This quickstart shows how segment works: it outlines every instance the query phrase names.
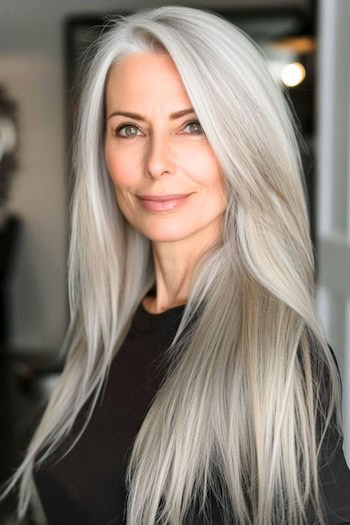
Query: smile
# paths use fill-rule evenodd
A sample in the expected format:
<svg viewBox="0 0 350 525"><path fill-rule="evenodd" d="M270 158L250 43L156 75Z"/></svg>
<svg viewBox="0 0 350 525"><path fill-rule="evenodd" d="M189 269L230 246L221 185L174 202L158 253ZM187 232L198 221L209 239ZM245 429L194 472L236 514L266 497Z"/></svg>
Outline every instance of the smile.
<svg viewBox="0 0 350 525"><path fill-rule="evenodd" d="M192 194L189 194L184 196L172 198L165 200L149 200L151 199L137 197L140 203L145 209L158 212L169 211L176 209L182 206L188 199Z"/></svg>

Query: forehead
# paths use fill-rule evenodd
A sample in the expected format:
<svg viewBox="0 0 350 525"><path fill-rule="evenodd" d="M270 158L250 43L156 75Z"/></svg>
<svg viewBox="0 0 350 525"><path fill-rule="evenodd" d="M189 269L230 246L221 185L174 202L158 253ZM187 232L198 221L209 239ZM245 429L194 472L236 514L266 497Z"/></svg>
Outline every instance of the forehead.
<svg viewBox="0 0 350 525"><path fill-rule="evenodd" d="M165 53L141 53L126 57L111 67L106 84L106 89L107 103L117 99L120 101L131 99L143 101L149 97L155 100L159 97L163 98L171 96L173 100L174 96L185 103L189 100L181 78L174 63L169 55Z"/></svg>

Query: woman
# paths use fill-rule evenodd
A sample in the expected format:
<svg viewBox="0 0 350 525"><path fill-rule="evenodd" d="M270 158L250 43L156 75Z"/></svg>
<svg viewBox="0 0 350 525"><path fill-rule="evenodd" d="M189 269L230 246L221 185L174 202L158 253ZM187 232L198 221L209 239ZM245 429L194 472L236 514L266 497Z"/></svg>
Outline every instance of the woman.
<svg viewBox="0 0 350 525"><path fill-rule="evenodd" d="M350 520L350 475L342 453L339 374L314 307L314 265L298 140L301 138L282 91L270 74L263 53L243 32L216 14L187 7L166 6L119 18L101 40L90 69L82 101L77 140L69 263L71 321L65 344L67 351L66 365L23 462L9 488L21 479L19 513L22 517L37 491L49 523L99 524L126 523L130 525L227 523L254 524L345 523Z"/></svg>

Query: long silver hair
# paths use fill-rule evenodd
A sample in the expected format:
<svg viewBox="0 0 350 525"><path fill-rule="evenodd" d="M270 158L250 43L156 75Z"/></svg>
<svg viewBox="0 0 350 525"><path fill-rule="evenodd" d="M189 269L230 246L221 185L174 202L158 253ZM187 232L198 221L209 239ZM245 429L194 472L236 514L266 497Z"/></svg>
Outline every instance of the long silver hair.
<svg viewBox="0 0 350 525"><path fill-rule="evenodd" d="M325 523L319 479L320 451L331 428L341 437L341 392L338 372L315 308L314 285L314 254L309 232L308 201L301 157L302 135L288 98L269 70L267 57L256 43L240 29L213 12L180 6L163 6L116 18L99 41L86 80L76 134L75 181L71 209L71 229L68 279L71 317L63 348L67 360L23 461L7 485L6 494L19 482L18 514L22 518L36 493L32 469L44 462L70 432L85 402L91 398L86 425L107 378L112 359L123 343L139 303L155 282L151 242L127 223L118 207L104 157L104 90L111 65L134 53L168 53L175 64L207 138L222 168L229 195L224 216L222 241L207 251L193 272L191 289L179 328L167 353L169 368L135 439L127 473L128 500L127 525L182 524L189 506L196 500L205 511L207 489L214 490L230 522L261 525L306 523L308 508L312 508L319 523Z"/></svg>

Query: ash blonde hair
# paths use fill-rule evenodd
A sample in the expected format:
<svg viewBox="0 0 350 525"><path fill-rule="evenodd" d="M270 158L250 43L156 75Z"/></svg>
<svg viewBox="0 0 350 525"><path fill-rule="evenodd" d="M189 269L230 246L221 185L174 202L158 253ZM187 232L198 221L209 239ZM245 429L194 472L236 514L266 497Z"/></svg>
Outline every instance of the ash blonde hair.
<svg viewBox="0 0 350 525"><path fill-rule="evenodd" d="M300 148L303 144L298 126L282 87L272 77L265 54L242 30L212 12L179 6L164 6L117 18L100 40L87 76L77 131L75 169L76 176L71 211L71 233L69 259L69 290L71 319L64 346L66 364L23 461L9 483L6 493L20 483L18 514L22 518L35 495L33 468L46 460L68 434L85 402L93 397L86 425L107 377L111 362L124 340L137 307L155 281L150 241L128 224L118 208L103 154L104 128L104 90L110 66L132 53L168 52L178 70L203 129L222 167L228 191L222 241L205 254L193 273L191 290L178 331L167 353L169 364L165 378L136 437L127 473L128 497L127 518L128 525L182 524L189 507L196 499L204 511L208 488L215 492L230 523L265 525L307 523L307 509L312 509L317 523L325 523L318 474L320 451L326 435L332 428L341 436L339 376L314 305L314 255L309 233L309 220Z"/></svg>

